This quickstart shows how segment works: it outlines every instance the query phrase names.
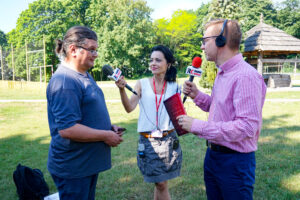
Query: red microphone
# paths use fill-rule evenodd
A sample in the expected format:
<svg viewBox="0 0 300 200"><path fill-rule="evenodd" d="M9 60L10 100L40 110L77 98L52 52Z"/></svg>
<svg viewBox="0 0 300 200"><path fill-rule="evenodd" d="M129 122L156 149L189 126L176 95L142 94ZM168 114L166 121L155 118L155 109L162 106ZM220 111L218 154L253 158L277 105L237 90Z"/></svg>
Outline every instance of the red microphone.
<svg viewBox="0 0 300 200"><path fill-rule="evenodd" d="M202 71L203 70L199 69L202 63L202 61L201 57L194 57L193 61L192 62L192 66L187 67L186 74L189 74L190 75L189 80L191 82L193 82L195 76L196 76L200 77L202 73ZM187 97L187 95L185 95L183 99L183 104L186 101Z"/></svg>
<svg viewBox="0 0 300 200"><path fill-rule="evenodd" d="M193 61L192 62L192 66L196 68L200 68L202 63L202 61L201 57L194 57Z"/></svg>

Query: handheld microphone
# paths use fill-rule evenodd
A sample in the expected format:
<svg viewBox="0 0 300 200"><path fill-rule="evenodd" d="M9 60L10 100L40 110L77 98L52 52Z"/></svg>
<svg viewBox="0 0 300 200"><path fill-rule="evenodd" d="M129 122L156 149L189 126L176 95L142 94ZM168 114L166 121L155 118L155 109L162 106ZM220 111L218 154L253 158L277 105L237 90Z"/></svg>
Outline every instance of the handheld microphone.
<svg viewBox="0 0 300 200"><path fill-rule="evenodd" d="M186 74L189 74L190 75L189 80L191 82L193 82L195 76L200 77L202 73L202 71L203 70L199 69L202 63L202 61L201 57L195 57L192 62L192 66L187 67ZM187 95L184 95L183 102L184 103L186 101L187 97Z"/></svg>
<svg viewBox="0 0 300 200"><path fill-rule="evenodd" d="M120 77L122 72L121 71L121 70L117 68L114 71L113 68L109 65L104 65L102 68L104 74L108 75L108 78L115 80L113 81L118 81ZM127 84L124 86L129 90L136 95L139 95Z"/></svg>

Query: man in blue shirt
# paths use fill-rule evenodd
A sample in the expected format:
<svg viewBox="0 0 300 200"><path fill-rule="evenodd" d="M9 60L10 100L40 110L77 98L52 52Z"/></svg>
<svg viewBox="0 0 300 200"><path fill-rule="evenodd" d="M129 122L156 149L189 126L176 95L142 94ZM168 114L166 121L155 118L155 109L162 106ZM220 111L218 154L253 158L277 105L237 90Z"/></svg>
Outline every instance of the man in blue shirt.
<svg viewBox="0 0 300 200"><path fill-rule="evenodd" d="M95 198L95 190L97 181L98 173L111 168L111 156L110 147L114 147L122 142L122 132L118 131L119 127L111 124L103 93L91 76L87 71L94 65L94 61L97 57L97 38L96 33L86 27L76 26L69 29L64 37L63 41L59 40L57 42L56 52L60 57L62 61L55 73L52 77L47 88L48 114L48 118L51 135L51 140L48 159L48 169L51 174L59 192L60 200L91 200Z"/></svg>

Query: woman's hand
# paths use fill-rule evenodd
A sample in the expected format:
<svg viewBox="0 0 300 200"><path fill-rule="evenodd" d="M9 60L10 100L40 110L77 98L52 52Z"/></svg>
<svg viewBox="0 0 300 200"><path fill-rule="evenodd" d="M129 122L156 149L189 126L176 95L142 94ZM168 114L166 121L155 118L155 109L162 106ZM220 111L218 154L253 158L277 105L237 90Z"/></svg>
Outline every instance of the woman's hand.
<svg viewBox="0 0 300 200"><path fill-rule="evenodd" d="M115 83L119 89L124 89L125 85L127 84L124 78L124 76L121 76L118 81L115 82Z"/></svg>

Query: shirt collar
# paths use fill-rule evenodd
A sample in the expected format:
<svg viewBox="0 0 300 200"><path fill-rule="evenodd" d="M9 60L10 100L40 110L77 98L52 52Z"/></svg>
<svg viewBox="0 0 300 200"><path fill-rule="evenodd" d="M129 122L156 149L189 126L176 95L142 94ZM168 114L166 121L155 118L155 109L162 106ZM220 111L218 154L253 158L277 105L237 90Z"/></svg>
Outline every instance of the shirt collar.
<svg viewBox="0 0 300 200"><path fill-rule="evenodd" d="M220 68L222 72L225 72L229 70L239 62L242 60L243 60L242 54L240 53L236 55L228 60L223 64L220 66L218 67Z"/></svg>
<svg viewBox="0 0 300 200"><path fill-rule="evenodd" d="M75 70L75 67L69 63L68 63L63 60L62 62L61 60L61 65L71 70L72 71L73 71L78 74L82 76L87 77L88 75L88 73L87 72L83 74Z"/></svg>

